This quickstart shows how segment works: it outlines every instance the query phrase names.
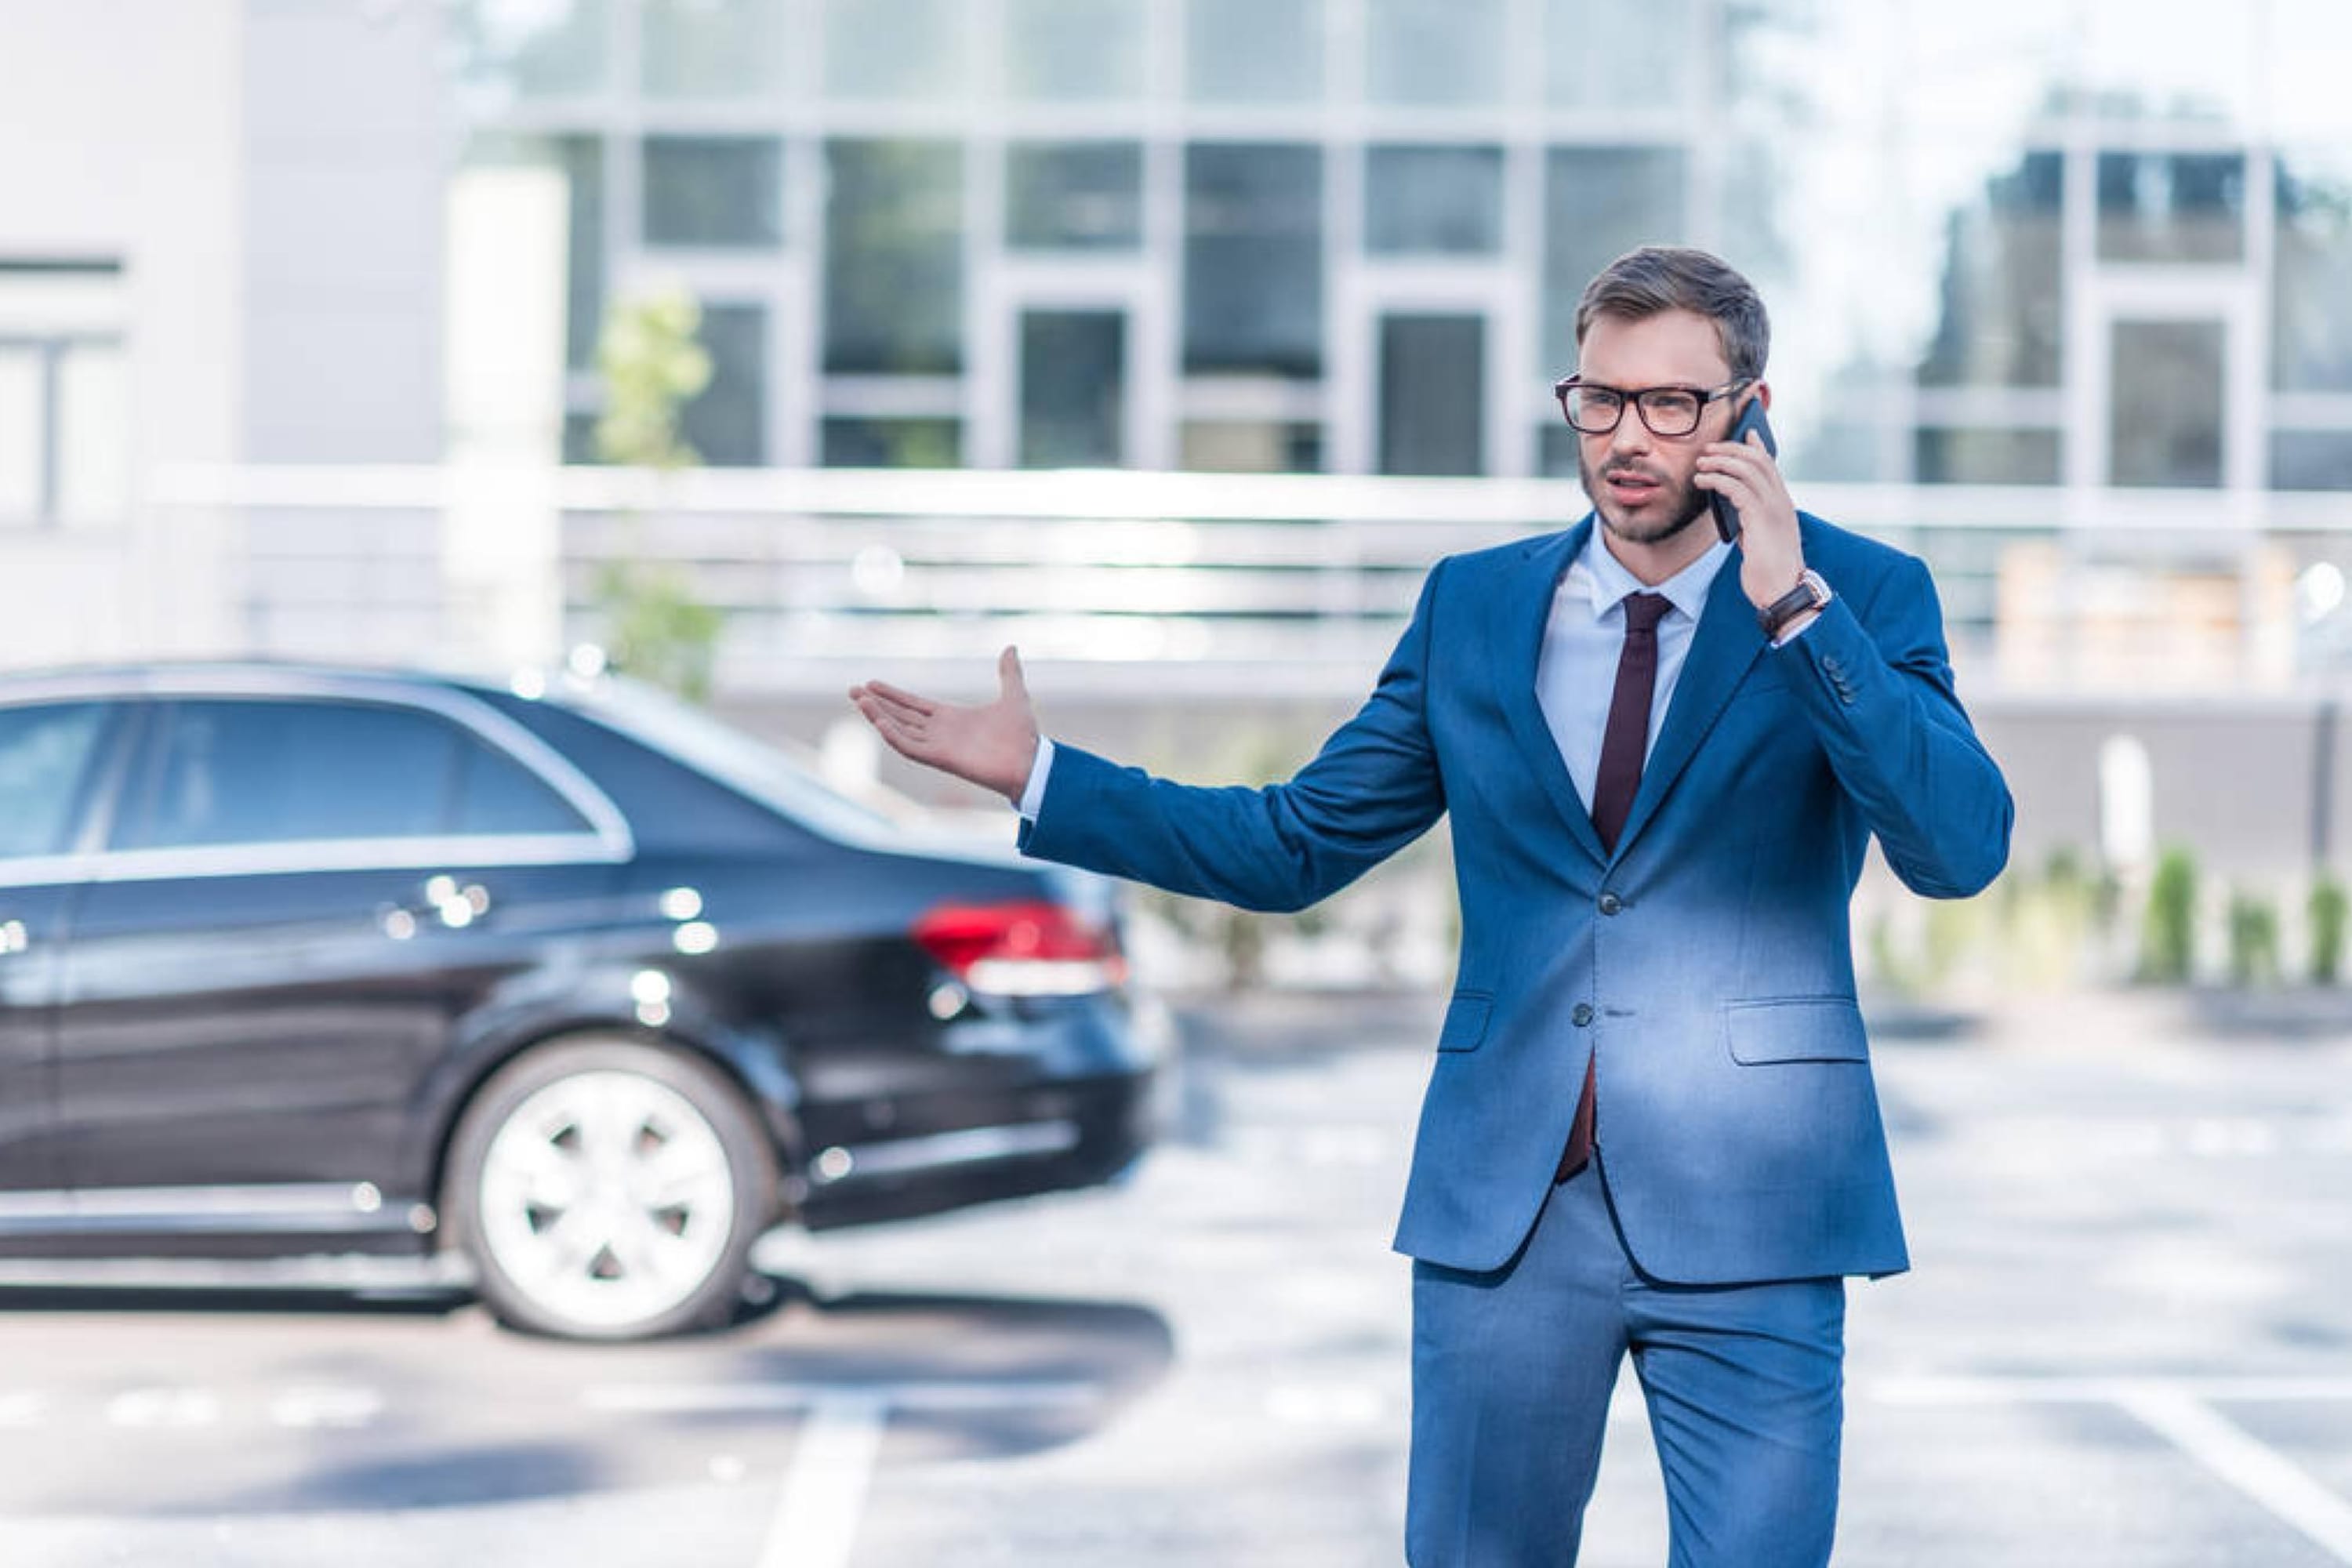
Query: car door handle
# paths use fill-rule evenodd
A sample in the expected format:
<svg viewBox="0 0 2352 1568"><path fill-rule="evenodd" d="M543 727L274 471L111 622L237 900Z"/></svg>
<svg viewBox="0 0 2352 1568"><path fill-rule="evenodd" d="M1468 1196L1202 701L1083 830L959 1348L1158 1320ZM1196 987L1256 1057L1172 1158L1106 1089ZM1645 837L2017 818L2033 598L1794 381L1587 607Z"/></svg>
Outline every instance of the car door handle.
<svg viewBox="0 0 2352 1568"><path fill-rule="evenodd" d="M415 935L423 922L430 919L451 930L467 928L488 914L493 904L488 889L479 883L460 883L453 876L436 875L425 883L418 899L409 903L386 907L380 914L380 922L387 934L402 941Z"/></svg>

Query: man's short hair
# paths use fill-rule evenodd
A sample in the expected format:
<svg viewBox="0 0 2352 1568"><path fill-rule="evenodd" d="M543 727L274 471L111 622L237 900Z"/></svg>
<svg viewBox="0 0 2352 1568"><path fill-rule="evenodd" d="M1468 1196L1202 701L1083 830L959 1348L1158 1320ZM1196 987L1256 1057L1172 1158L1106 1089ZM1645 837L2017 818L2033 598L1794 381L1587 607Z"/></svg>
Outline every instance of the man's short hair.
<svg viewBox="0 0 2352 1568"><path fill-rule="evenodd" d="M1723 353L1736 379L1759 379L1763 375L1769 347L1769 322L1761 299L1747 279L1717 257L1696 248L1646 245L1619 257L1593 279L1581 296L1575 319L1575 340L1580 348L1592 321L1603 316L1634 322L1672 310L1686 310L1708 318L1716 325Z"/></svg>

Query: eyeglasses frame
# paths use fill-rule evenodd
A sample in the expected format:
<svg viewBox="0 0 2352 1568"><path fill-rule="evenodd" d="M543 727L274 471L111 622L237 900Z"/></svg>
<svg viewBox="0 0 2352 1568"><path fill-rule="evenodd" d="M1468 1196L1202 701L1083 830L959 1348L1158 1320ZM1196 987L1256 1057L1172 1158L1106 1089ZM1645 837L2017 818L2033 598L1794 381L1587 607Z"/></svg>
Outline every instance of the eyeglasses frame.
<svg viewBox="0 0 2352 1568"><path fill-rule="evenodd" d="M1736 395L1738 390L1757 384L1760 377L1740 376L1712 389L1675 384L1636 389L1626 389L1584 382L1580 374L1566 376L1556 382L1553 390L1565 422L1580 436L1605 436L1613 434L1621 424L1627 406L1634 409L1644 429L1660 439L1683 439L1696 433L1709 404ZM1652 422L1642 399L1654 393L1682 393L1695 395L1700 400L1697 416L1689 429L1672 433L1659 431ZM1568 416L1568 395L1580 388L1613 394L1620 399L1617 418L1603 429L1587 430Z"/></svg>

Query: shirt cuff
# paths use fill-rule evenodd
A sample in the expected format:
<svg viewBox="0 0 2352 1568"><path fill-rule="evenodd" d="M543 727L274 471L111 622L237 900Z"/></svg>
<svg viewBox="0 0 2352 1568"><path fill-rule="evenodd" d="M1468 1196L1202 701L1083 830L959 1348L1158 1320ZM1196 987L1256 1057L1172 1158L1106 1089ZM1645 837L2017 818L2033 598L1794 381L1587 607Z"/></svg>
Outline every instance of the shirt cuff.
<svg viewBox="0 0 2352 1568"><path fill-rule="evenodd" d="M1030 775L1018 803L1018 811L1024 819L1034 822L1041 808L1054 752L1054 744L1049 739L1040 735Z"/></svg>
<svg viewBox="0 0 2352 1568"><path fill-rule="evenodd" d="M1771 646L1776 649L1786 646L1802 636L1808 629L1821 619L1822 613L1819 609L1807 612L1797 626L1773 639Z"/></svg>

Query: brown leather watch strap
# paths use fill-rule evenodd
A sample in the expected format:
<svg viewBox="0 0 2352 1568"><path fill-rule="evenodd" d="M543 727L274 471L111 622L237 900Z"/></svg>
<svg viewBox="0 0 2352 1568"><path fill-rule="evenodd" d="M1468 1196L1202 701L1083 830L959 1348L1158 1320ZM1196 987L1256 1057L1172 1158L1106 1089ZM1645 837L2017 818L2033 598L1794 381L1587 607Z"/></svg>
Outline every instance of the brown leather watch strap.
<svg viewBox="0 0 2352 1568"><path fill-rule="evenodd" d="M1826 584L1816 572L1807 569L1794 588L1759 611L1757 618L1767 639L1774 639L1789 622L1804 612L1825 605L1832 596Z"/></svg>

